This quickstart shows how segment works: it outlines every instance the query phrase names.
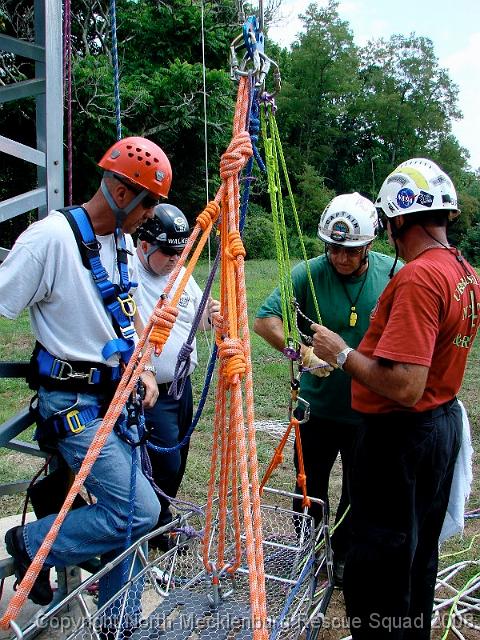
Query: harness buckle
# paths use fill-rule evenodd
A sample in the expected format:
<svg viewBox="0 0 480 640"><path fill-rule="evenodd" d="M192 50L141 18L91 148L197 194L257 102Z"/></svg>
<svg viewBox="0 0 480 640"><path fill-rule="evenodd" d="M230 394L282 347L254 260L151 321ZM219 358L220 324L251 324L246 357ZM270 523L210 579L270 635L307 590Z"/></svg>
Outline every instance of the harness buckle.
<svg viewBox="0 0 480 640"><path fill-rule="evenodd" d="M65 418L68 426L71 432L75 434L79 433L85 429L85 425L81 424L80 420L78 416L80 412L75 409L66 414Z"/></svg>
<svg viewBox="0 0 480 640"><path fill-rule="evenodd" d="M88 384L95 384L93 377L98 370L96 367L92 367L88 373L76 372L73 369L72 365L68 362L55 358L51 366L50 377L53 379L60 381L66 381L70 379L86 379ZM58 365L58 370L56 370Z"/></svg>
<svg viewBox="0 0 480 640"><path fill-rule="evenodd" d="M65 361L55 358L52 363L50 374L50 377L56 380L65 381L72 377L73 372L73 368L69 362ZM58 364L59 366L58 371L55 373ZM67 370L65 374L65 369Z"/></svg>
<svg viewBox="0 0 480 640"><path fill-rule="evenodd" d="M135 315L137 308L136 302L129 293L126 298L117 297L117 301L119 302L121 308L124 315L128 317L132 317Z"/></svg>

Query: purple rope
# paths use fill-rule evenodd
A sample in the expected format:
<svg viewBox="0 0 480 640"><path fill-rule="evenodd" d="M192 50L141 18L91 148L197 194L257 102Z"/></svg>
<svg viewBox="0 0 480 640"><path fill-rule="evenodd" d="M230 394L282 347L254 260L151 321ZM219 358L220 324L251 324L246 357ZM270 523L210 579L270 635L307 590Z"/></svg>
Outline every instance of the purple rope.
<svg viewBox="0 0 480 640"><path fill-rule="evenodd" d="M204 312L220 260L220 249L218 249L215 259L204 290L190 331L187 340L182 346L178 355L173 380L168 392L170 396L177 400L181 398L190 369L191 360L190 356L193 350L192 344L198 329L199 324Z"/></svg>
<svg viewBox="0 0 480 640"><path fill-rule="evenodd" d="M199 506L192 502L168 496L155 482L153 476L153 472L150 458L146 446L144 444L140 447L142 471L156 493L171 503L180 511L190 510L203 516L205 512Z"/></svg>

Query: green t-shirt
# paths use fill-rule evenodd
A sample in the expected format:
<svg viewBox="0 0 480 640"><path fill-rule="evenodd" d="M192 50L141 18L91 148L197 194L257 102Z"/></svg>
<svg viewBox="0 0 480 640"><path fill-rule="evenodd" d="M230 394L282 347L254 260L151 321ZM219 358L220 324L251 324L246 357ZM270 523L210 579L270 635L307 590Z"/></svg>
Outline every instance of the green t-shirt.
<svg viewBox="0 0 480 640"><path fill-rule="evenodd" d="M369 254L369 267L366 273L360 276L341 279L350 296L348 297L337 274L329 263L325 255L309 260L311 274L323 324L341 336L349 346L356 349L368 327L370 314L389 279L388 275L394 262L391 257L372 251ZM320 378L307 372L301 375L301 396L310 403L311 413L317 417L341 422L356 423L360 421L351 406L350 376L336 368L327 378ZM306 263L301 263L292 270L292 278L295 298L304 314L316 322L318 321L308 281ZM282 318L280 294L278 287L266 300L257 313L258 319L274 316ZM361 292L356 303L357 322L355 327L349 327L351 307L350 300L355 301L361 288ZM298 316L299 329L305 334L312 335L309 322ZM402 266L400 262L396 271Z"/></svg>

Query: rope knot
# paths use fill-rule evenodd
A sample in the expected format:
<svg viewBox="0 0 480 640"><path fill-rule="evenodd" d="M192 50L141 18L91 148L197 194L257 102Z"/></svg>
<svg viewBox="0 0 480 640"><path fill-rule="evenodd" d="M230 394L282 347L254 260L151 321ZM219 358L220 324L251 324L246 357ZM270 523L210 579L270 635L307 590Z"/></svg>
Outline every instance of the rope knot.
<svg viewBox="0 0 480 640"><path fill-rule="evenodd" d="M219 358L224 360L225 364L225 373L227 381L227 385L230 386L240 381L244 376L246 372L246 357L242 341L238 338L236 339L226 338L218 347Z"/></svg>
<svg viewBox="0 0 480 640"><path fill-rule="evenodd" d="M169 336L179 312L177 308L173 306L164 306L159 309L155 308L152 315L154 326L150 334L149 339L150 343L154 345L155 355L159 356Z"/></svg>
<svg viewBox="0 0 480 640"><path fill-rule="evenodd" d="M222 156L220 163L220 175L223 182L229 177L233 177L239 174L245 165L249 158L253 153L252 145L250 135L245 130L235 136L231 141L227 149Z"/></svg>
<svg viewBox="0 0 480 640"><path fill-rule="evenodd" d="M235 230L228 234L229 248L227 254L232 258L236 260L239 255L246 257L246 251L239 231Z"/></svg>
<svg viewBox="0 0 480 640"><path fill-rule="evenodd" d="M196 220L200 225L203 231L204 231L218 219L220 212L220 207L218 203L214 201L210 201L201 213L197 216Z"/></svg>

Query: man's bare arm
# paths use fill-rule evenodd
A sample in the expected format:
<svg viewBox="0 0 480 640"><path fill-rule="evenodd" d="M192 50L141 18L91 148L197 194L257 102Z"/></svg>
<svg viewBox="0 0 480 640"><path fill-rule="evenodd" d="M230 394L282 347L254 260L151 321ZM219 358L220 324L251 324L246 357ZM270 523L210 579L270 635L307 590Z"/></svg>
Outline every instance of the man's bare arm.
<svg viewBox="0 0 480 640"><path fill-rule="evenodd" d="M386 360L371 359L355 350L349 354L343 369L359 382L368 387L373 391L406 407L413 407L421 398L425 389L429 368L421 365L400 363ZM332 364L336 364L336 357L338 353L348 346L340 336L325 327L314 324L311 329L315 332L313 340L314 354Z"/></svg>
<svg viewBox="0 0 480 640"><path fill-rule="evenodd" d="M282 319L276 316L271 316L264 318L257 318L255 319L253 328L255 332L263 338L273 347L279 351L284 351L285 343L283 323Z"/></svg>

